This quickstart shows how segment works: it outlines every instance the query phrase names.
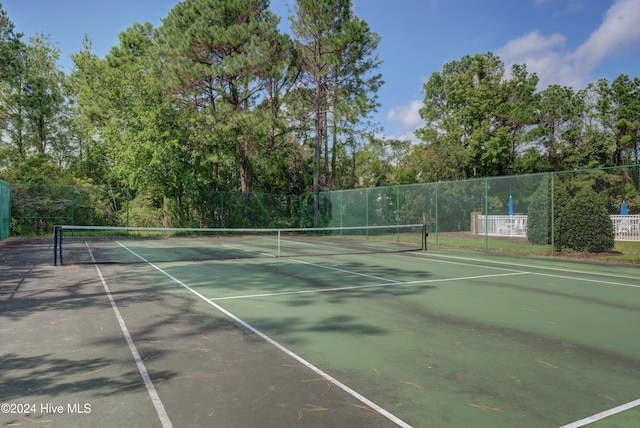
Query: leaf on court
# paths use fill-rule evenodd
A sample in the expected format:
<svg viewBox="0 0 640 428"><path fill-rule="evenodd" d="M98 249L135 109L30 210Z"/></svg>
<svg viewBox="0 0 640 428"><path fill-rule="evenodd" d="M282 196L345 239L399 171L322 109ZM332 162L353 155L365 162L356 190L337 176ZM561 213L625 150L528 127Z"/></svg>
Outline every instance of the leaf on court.
<svg viewBox="0 0 640 428"><path fill-rule="evenodd" d="M377 369L373 368L372 368L375 373L377 379L378 378L380 377L380 373Z"/></svg>
<svg viewBox="0 0 640 428"><path fill-rule="evenodd" d="M379 412L376 410L368 406L356 404L352 404L356 407L370 412L378 414Z"/></svg>
<svg viewBox="0 0 640 428"><path fill-rule="evenodd" d="M455 341L453 345L454 350L455 349L459 348L459 347L461 344L461 342L457 341Z"/></svg>
<svg viewBox="0 0 640 428"><path fill-rule="evenodd" d="M306 379L301 380L301 382L310 382L323 381L327 380L327 379L323 377L318 377L320 378Z"/></svg>
<svg viewBox="0 0 640 428"><path fill-rule="evenodd" d="M506 377L512 380L517 383L521 383L521 380L514 376L508 375Z"/></svg>
<svg viewBox="0 0 640 428"><path fill-rule="evenodd" d="M487 410L499 412L503 412L507 410L506 409L500 408L491 407L482 405L474 404L468 404L468 406L475 408L477 408L483 410Z"/></svg>
<svg viewBox="0 0 640 428"><path fill-rule="evenodd" d="M110 364L105 366L104 366L89 372L85 373L86 375L93 374L109 368L113 365Z"/></svg>
<svg viewBox="0 0 640 428"><path fill-rule="evenodd" d="M612 397L606 394L602 393L597 393L597 396L606 400L613 401L615 401L616 400Z"/></svg>
<svg viewBox="0 0 640 428"><path fill-rule="evenodd" d="M327 385L327 389L321 394L319 395L318 399L321 399L325 397L331 390L331 385L329 382Z"/></svg>
<svg viewBox="0 0 640 428"><path fill-rule="evenodd" d="M73 319L71 318L64 318L62 319L56 320L52 320L48 321L49 324L54 325L60 322L66 321L70 321Z"/></svg>
<svg viewBox="0 0 640 428"><path fill-rule="evenodd" d="M327 411L330 409L326 408L317 406L309 404L305 404L305 407L298 409L298 417L297 421L303 420L302 419L306 413L310 412L321 411Z"/></svg>
<svg viewBox="0 0 640 428"><path fill-rule="evenodd" d="M535 358L533 361L540 365L541 365L547 368L555 369L559 368L559 367L553 364L543 360Z"/></svg>
<svg viewBox="0 0 640 428"><path fill-rule="evenodd" d="M20 417L21 418L27 421L28 421L29 424L33 424L48 423L53 422L53 420L39 420L31 419L21 415L19 415ZM7 426L14 426L21 425L23 424L19 424L15 423L17 424L11 424Z"/></svg>
<svg viewBox="0 0 640 428"><path fill-rule="evenodd" d="M411 335L415 335L415 333L405 330L401 329L397 326L395 326L394 329L395 332L399 332L399 333Z"/></svg>
<svg viewBox="0 0 640 428"><path fill-rule="evenodd" d="M455 383L458 384L462 383L464 377L462 373L459 373L457 377Z"/></svg>
<svg viewBox="0 0 640 428"><path fill-rule="evenodd" d="M212 352L215 351L214 349L199 347L197 348L193 348L188 351L208 352Z"/></svg>
<svg viewBox="0 0 640 428"><path fill-rule="evenodd" d="M154 352L150 353L143 358L142 361L145 362L148 360L149 360L161 355L161 353L159 352Z"/></svg>
<svg viewBox="0 0 640 428"><path fill-rule="evenodd" d="M425 389L425 386L420 385L412 382L406 381L399 381L400 383L408 385L412 387L412 388L419 389Z"/></svg>
<svg viewBox="0 0 640 428"><path fill-rule="evenodd" d="M144 382L135 382L137 383L132 383L119 386L114 388L115 391L119 390L137 387L145 385L144 384Z"/></svg>

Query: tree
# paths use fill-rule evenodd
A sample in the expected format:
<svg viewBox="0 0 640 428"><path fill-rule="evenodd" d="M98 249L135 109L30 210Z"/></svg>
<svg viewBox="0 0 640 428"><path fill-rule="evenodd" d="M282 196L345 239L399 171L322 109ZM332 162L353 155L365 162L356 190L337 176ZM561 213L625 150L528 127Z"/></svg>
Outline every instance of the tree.
<svg viewBox="0 0 640 428"><path fill-rule="evenodd" d="M73 150L72 146L74 139L68 96L68 88L66 77L57 64L59 57L59 50L51 47L46 36L40 35L30 38L28 43L22 42L22 33L14 33L14 27L4 11L0 10L0 151L13 179L21 180L26 178L24 174L35 174L52 179L59 175L59 171L70 163ZM42 171L38 172L37 164L42 166Z"/></svg>
<svg viewBox="0 0 640 428"><path fill-rule="evenodd" d="M610 251L615 247L613 223L606 210L605 205L596 192L590 189L586 189L577 193L567 204L562 213L561 237L560 241L564 247L577 251L586 252L599 252Z"/></svg>
<svg viewBox="0 0 640 428"><path fill-rule="evenodd" d="M575 152L575 140L580 135L582 124L582 114L584 110L584 100L581 93L576 93L571 87L562 87L558 85L551 85L540 93L540 101L538 114L539 118L536 129L530 134L535 137L541 149L546 155L547 161L555 172L563 169L563 157L569 156Z"/></svg>
<svg viewBox="0 0 640 428"><path fill-rule="evenodd" d="M47 37L41 35L30 39L27 52L26 77L24 92L24 102L28 126L27 131L33 146L38 153L43 154L47 152L48 146L56 142L56 136L59 144L64 138L63 131L56 126L60 123L61 113L64 109L65 103L64 87L66 78L57 64L59 57L59 50L51 47L48 43Z"/></svg>
<svg viewBox="0 0 640 428"><path fill-rule="evenodd" d="M371 31L367 23L353 16L351 0L297 0L295 6L295 15L291 17L292 31L297 44L302 65L304 81L307 87L313 90L313 128L315 133L313 143L313 191L316 196L314 200L314 216L317 225L319 203L317 195L321 188L334 186L336 178L336 159L340 152L338 146L341 135L346 135L345 141L356 142L353 126L373 111L377 106L374 95L381 83L381 75L370 75L380 65L374 53L380 38ZM324 168L320 165L324 146ZM329 142L330 132L332 137L331 151L329 149ZM320 174L324 170L323 178Z"/></svg>
<svg viewBox="0 0 640 428"><path fill-rule="evenodd" d="M632 162L636 163L640 162L640 78L638 77L631 79L628 75L622 74L612 81L611 86L611 95L613 104L614 124L614 132L616 145L614 155L614 164L618 166Z"/></svg>
<svg viewBox="0 0 640 428"><path fill-rule="evenodd" d="M525 65L513 64L511 71L510 79L502 82L502 88L506 92L496 111L497 122L507 135L510 142L510 147L507 168L502 170L503 173L515 170L515 163L521 154L521 148L530 142L529 132L536 119L536 111L539 101L539 96L536 90L539 79L537 75L528 73Z"/></svg>
<svg viewBox="0 0 640 428"><path fill-rule="evenodd" d="M536 74L530 75L524 66L513 66L510 78L506 78L502 61L491 53L463 57L459 60L446 64L441 72L435 72L424 86L425 95L424 106L419 112L426 122L424 127L416 131L417 135L429 149L430 155L440 160L447 158L454 162L453 167L446 171L439 167L438 180L456 179L474 176L486 176L503 175L511 171L522 144L526 142L528 127L533 123L536 98L535 89L538 80Z"/></svg>
<svg viewBox="0 0 640 428"><path fill-rule="evenodd" d="M188 212L189 196L197 185L200 173L192 162L188 147L187 120L180 110L176 108L175 99L165 91L161 76L162 63L156 51L157 32L150 23L136 24L119 34L120 44L112 48L103 60L90 53L90 46L86 46L85 50L73 56L75 67L73 77L77 92L82 125L86 139L83 149L86 163L92 166L88 174L100 174L102 178L94 177L105 184L145 190L139 203L164 209L170 217L161 221L163 225L173 224L173 214L166 205L168 200L184 202L183 211Z"/></svg>
<svg viewBox="0 0 640 428"><path fill-rule="evenodd" d="M26 120L24 110L24 98L27 46L22 40L23 33L14 33L14 26L4 10L0 10L0 100L0 131L2 135L1 141L5 146L3 150L7 159L11 159L15 162L20 162L25 159L27 150L25 138L25 127Z"/></svg>
<svg viewBox="0 0 640 428"><path fill-rule="evenodd" d="M219 180L219 167L229 161L238 166L240 189L247 199L250 188L251 158L259 143L269 131L268 118L257 107L258 102L265 97L266 88L273 88L274 69L271 56L273 43L279 40L277 26L279 19L267 10L268 0L187 0L176 5L164 20L161 29L161 54L167 61L171 88L189 108L195 125L192 129L198 150L211 165L211 176L219 187L224 180Z"/></svg>
<svg viewBox="0 0 640 428"><path fill-rule="evenodd" d="M597 82L588 84L583 93L584 104L583 123L583 129L579 145L576 149L575 155L576 159L572 164L572 168L593 168L605 166L613 166L613 154L615 150L615 139L613 130L614 122L612 112L611 92L607 79L601 78Z"/></svg>

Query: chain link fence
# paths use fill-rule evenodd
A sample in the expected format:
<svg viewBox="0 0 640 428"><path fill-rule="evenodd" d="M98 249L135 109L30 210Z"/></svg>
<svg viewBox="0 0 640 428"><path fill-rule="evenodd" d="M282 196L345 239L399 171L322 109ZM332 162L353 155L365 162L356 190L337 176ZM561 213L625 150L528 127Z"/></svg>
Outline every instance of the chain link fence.
<svg viewBox="0 0 640 428"><path fill-rule="evenodd" d="M558 222L563 206L582 189L589 188L596 192L598 201L610 215L617 240L640 240L640 164L626 167L525 175L359 189L332 191L300 195L279 195L260 193L209 192L189 198L165 198L159 201L144 192L95 186L80 187L68 186L11 185L11 235L34 235L51 234L55 224L103 226L253 228L313 227L314 223L313 201L318 198L319 208L317 225L323 227L379 226L422 223L427 225L430 244L467 247L490 250L508 250L512 247L526 245L529 253L551 254L558 245ZM0 185L0 201L4 214L9 209L8 184ZM3 214L2 226L8 235L7 216ZM623 200L629 212L622 216L621 207Z"/></svg>
<svg viewBox="0 0 640 428"><path fill-rule="evenodd" d="M0 181L0 239L5 239L9 236L10 232L11 212L11 186L7 183L1 180Z"/></svg>

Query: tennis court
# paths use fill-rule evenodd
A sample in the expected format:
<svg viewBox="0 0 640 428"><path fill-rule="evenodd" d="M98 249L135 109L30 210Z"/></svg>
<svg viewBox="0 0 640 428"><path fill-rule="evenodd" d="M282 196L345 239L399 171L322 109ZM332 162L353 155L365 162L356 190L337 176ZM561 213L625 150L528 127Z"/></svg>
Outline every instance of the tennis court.
<svg viewBox="0 0 640 428"><path fill-rule="evenodd" d="M264 253L257 238L227 240L216 236L207 243L232 256L194 257L196 239L122 239L107 251L96 244L85 245L86 259L53 267L53 240L10 240L0 245L1 314L0 394L2 426L57 426L350 427L356 426L387 427L558 427L563 426L632 427L640 421L640 271L638 267L544 258L530 258L446 249L334 252L334 241L318 241L318 254ZM115 258L94 265L90 260L101 252Z"/></svg>

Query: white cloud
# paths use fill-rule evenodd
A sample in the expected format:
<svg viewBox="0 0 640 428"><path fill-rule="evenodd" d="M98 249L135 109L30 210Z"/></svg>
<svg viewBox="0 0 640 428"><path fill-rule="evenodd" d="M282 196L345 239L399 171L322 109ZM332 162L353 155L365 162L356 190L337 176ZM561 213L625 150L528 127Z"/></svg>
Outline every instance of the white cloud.
<svg viewBox="0 0 640 428"><path fill-rule="evenodd" d="M583 84L586 79L586 74L576 73L572 65L571 54L566 47L566 37L558 32L546 37L535 31L526 34L520 38L512 40L495 52L503 60L508 69L513 64L526 64L528 71L536 73L540 79L539 87L544 88L553 83L562 85L579 86Z"/></svg>
<svg viewBox="0 0 640 428"><path fill-rule="evenodd" d="M545 36L536 31L530 32L516 39L512 40L496 51L507 67L516 63L526 64L528 72L535 72L540 78L539 89L544 89L550 84L560 84L579 88L592 81L591 74L595 68L610 58L626 53L640 46L640 0L616 0L606 13L600 26L592 32L588 39L573 52L569 51L566 46L566 37L559 33Z"/></svg>
<svg viewBox="0 0 640 428"><path fill-rule="evenodd" d="M542 36L539 32L533 31L519 38L510 41L500 49L500 53L506 57L512 58L520 56L529 57L535 57L545 55L549 52L555 50L561 50L565 49L566 39L564 35L557 33L547 37Z"/></svg>
<svg viewBox="0 0 640 428"><path fill-rule="evenodd" d="M417 144L421 142L415 134L415 130L401 130L401 131L389 133L383 133L376 136L382 139L405 141L409 141L414 144Z"/></svg>
<svg viewBox="0 0 640 428"><path fill-rule="evenodd" d="M607 12L603 21L599 28L593 32L585 43L578 47L573 56L577 67L585 67L591 70L606 59L628 52L640 44L640 0L617 0Z"/></svg>
<svg viewBox="0 0 640 428"><path fill-rule="evenodd" d="M423 104L421 100L412 100L409 104L392 108L387 114L387 119L391 122L398 123L407 128L416 128L423 125L423 121L420 116L419 111Z"/></svg>

